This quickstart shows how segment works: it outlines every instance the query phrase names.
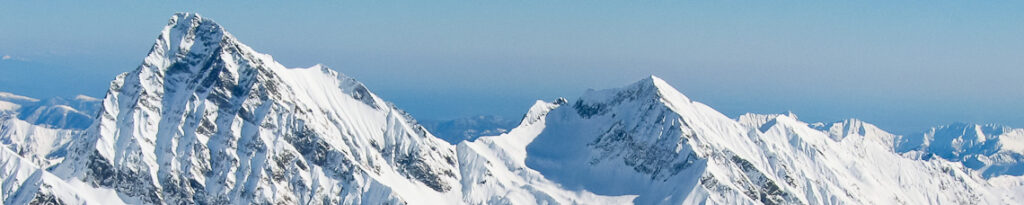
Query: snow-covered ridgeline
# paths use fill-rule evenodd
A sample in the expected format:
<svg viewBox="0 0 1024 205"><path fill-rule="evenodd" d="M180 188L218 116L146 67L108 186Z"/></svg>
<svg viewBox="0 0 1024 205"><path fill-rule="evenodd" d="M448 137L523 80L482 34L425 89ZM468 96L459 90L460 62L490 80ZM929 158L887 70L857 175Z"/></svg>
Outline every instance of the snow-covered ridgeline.
<svg viewBox="0 0 1024 205"><path fill-rule="evenodd" d="M111 84L90 127L82 132L41 127L6 115L0 133L7 146L2 152L5 203L21 202L167 204L192 203L233 204L273 203L294 204L563 204L987 204L1013 203L1024 197L1024 180L1015 168L1021 160L1021 129L963 125L937 128L919 136L897 136L859 120L809 124L798 120L794 114L746 114L734 120L699 102L693 101L661 79L653 76L621 88L592 90L575 100L537 101L525 115L518 127L498 136L487 136L451 145L431 134L406 113L372 93L361 82L321 65L304 68L288 68L243 44L213 21L195 14L175 13L138 69L118 76ZM17 106L33 100L0 93L0 98L20 100ZM50 172L37 167L47 167L62 159Z"/></svg>

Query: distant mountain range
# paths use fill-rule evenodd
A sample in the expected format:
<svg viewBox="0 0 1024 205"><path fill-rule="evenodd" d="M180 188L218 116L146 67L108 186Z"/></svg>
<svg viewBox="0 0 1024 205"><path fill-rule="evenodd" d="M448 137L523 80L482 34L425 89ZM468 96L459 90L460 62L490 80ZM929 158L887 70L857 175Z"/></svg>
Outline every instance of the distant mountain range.
<svg viewBox="0 0 1024 205"><path fill-rule="evenodd" d="M518 125L519 121L508 120L498 116L482 115L465 117L448 120L424 120L420 122L421 124L438 137L453 144L457 144L462 141L471 141L482 136L496 136L507 132L511 129Z"/></svg>
<svg viewBox="0 0 1024 205"><path fill-rule="evenodd" d="M245 45L212 20L190 13L174 14L139 67L116 77L102 100L82 96L41 100L0 92L0 186L4 204L1018 204L1024 197L1024 129L993 125L957 124L936 127L917 135L895 135L856 118L832 123L806 123L793 114L745 114L734 120L700 102L693 101L655 75L623 87L588 91L578 98L536 102L520 119L511 121L489 116L422 123L375 94L361 82L320 64L307 68L288 68Z"/></svg>
<svg viewBox="0 0 1024 205"><path fill-rule="evenodd" d="M72 129L85 129L90 125L96 113L99 109L100 103L99 99L81 95L70 98L54 97L44 100L40 100L5 92L0 92L0 112L6 112L17 113L17 118L37 125L55 128Z"/></svg>

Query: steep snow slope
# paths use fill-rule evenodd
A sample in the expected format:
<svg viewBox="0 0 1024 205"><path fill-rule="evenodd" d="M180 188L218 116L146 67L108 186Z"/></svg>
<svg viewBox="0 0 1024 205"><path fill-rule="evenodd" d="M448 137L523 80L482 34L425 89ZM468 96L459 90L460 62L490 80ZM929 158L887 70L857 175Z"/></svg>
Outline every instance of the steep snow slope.
<svg viewBox="0 0 1024 205"><path fill-rule="evenodd" d="M179 13L174 15L139 68L118 76L107 93L97 120L80 139L72 143L67 159L55 169L55 173L68 179L79 179L93 185L114 188L124 199L146 203L239 203L333 204L342 203L403 203L427 201L451 204L460 198L457 158L453 147L428 133L405 113L380 99L359 82L319 65L308 68L285 68L268 55L257 53L212 21L194 14Z"/></svg>
<svg viewBox="0 0 1024 205"><path fill-rule="evenodd" d="M993 125L985 125L958 123L951 125L936 127L920 134L900 137L896 140L896 151L901 152L906 156L917 159L927 160L937 157L952 161L961 162L968 168L982 172L985 178L1003 175L1024 176L1024 129Z"/></svg>

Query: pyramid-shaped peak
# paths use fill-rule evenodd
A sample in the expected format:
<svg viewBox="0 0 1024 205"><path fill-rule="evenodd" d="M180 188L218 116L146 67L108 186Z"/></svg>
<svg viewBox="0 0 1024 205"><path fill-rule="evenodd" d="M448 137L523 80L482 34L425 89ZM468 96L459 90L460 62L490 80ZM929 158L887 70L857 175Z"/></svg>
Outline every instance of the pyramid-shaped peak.
<svg viewBox="0 0 1024 205"><path fill-rule="evenodd" d="M654 75L651 75L638 81L633 84L634 85L640 87L644 87L658 89L665 87L671 88L672 86L670 85L662 79Z"/></svg>
<svg viewBox="0 0 1024 205"><path fill-rule="evenodd" d="M653 86L658 87L664 86L671 87L669 84L662 79L661 78L654 75L650 75L650 76L640 81L644 82L648 82L653 85Z"/></svg>
<svg viewBox="0 0 1024 205"><path fill-rule="evenodd" d="M635 84L636 86L650 88L650 90L658 92L658 95L667 100L670 98L673 100L679 100L690 101L690 99L684 95L674 87L668 83L664 80L654 75L652 75L639 81Z"/></svg>
<svg viewBox="0 0 1024 205"><path fill-rule="evenodd" d="M669 101L690 102L690 99L663 80L656 76L652 75L624 87L600 90L588 90L581 99L593 102L609 102L616 103L625 100L648 100L655 99Z"/></svg>
<svg viewBox="0 0 1024 205"><path fill-rule="evenodd" d="M693 110L697 107L707 107L694 102L663 80L655 76L650 76L623 87L599 90L588 90L577 100L571 105L578 110L581 116L587 117L601 114L613 109L613 107L619 107L625 105L628 107L670 107L675 110ZM710 109L710 112L717 112ZM703 108L698 109L708 111Z"/></svg>

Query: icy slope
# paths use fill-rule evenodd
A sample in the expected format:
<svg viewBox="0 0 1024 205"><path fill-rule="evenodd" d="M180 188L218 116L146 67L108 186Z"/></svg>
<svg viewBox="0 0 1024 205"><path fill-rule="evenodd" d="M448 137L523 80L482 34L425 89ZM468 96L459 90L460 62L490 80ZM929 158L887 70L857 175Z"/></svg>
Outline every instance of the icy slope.
<svg viewBox="0 0 1024 205"><path fill-rule="evenodd" d="M194 14L174 14L139 69L118 76L107 93L97 120L80 139L74 141L64 162L54 172L68 179L79 179L93 185L114 188L123 199L144 203L238 203L334 204L341 203L402 203L419 202L454 203L460 198L457 158L453 147L428 133L405 113L378 98L359 82L321 66L291 69L276 62L268 55L257 53L212 21Z"/></svg>

